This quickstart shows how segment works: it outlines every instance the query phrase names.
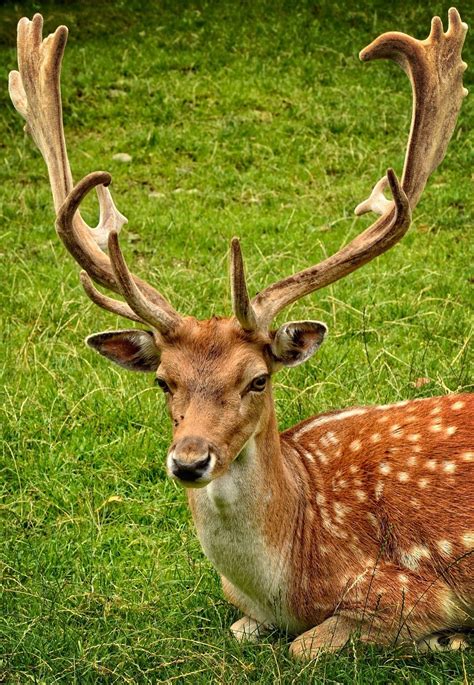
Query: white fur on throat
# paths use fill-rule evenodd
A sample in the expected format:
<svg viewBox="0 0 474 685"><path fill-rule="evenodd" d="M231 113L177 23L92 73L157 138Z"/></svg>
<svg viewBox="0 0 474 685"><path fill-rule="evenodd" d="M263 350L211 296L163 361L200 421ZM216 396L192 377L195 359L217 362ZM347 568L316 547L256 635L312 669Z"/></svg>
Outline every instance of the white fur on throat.
<svg viewBox="0 0 474 685"><path fill-rule="evenodd" d="M286 611L286 575L282 555L271 549L265 543L262 531L261 498L264 494L258 492L258 468L255 443L252 437L242 452L234 461L224 475L211 482L206 488L192 492L196 510L196 521L197 533L204 551L219 572L232 583L243 604L251 609L251 616L259 622L290 628L292 621ZM269 484L262 484L262 491Z"/></svg>

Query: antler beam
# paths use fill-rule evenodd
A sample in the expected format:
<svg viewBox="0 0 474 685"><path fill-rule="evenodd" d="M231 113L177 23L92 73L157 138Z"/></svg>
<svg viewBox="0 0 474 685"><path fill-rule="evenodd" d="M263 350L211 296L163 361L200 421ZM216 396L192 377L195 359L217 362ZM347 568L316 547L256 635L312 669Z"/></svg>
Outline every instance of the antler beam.
<svg viewBox="0 0 474 685"><path fill-rule="evenodd" d="M42 40L43 18L36 13L31 21L24 17L19 21L17 41L19 70L10 72L9 84L10 96L16 109L26 121L26 129L31 135L46 162L57 218L56 227L60 237L73 257L95 282L117 293L122 294L122 287L109 257L105 253L111 233L116 235L127 220L117 209L107 187L112 179L106 172L95 172L87 176L74 188L64 135L60 86L61 66L69 30L64 26L58 27L55 32ZM102 295L84 276L82 281L88 295L102 307L136 321L155 322L162 334L168 325L172 329L182 319L159 291L126 270L140 296L132 298L134 303L140 302L139 311L134 312L129 306ZM82 198L95 186L99 198L100 218L98 227L92 230L83 220L78 210Z"/></svg>
<svg viewBox="0 0 474 685"><path fill-rule="evenodd" d="M443 159L454 129L463 98L468 92L462 85L462 75L467 66L460 58L467 28L454 8L449 11L449 27L445 34L439 16L433 19L429 38L420 41L402 33L392 32L381 35L359 54L363 61L381 58L391 59L401 66L409 76L413 94L413 114L401 185L391 169L375 186L369 198L356 207L356 214L372 211L382 215L377 221L345 247L332 256L318 264L270 285L252 299L250 304L260 328L265 329L282 309L304 296L338 280L389 249L403 237L410 223L410 214L418 202L429 177ZM383 191L388 184L391 188L393 202L384 197ZM234 308L235 315L240 321L240 316ZM240 290L246 290L245 284Z"/></svg>

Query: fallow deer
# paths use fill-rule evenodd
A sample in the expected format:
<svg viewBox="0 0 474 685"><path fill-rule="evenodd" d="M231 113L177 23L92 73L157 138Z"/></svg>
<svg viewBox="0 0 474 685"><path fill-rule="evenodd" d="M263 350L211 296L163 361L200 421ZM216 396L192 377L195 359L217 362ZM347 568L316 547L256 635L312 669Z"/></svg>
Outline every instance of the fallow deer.
<svg viewBox="0 0 474 685"><path fill-rule="evenodd" d="M245 614L230 628L238 639L254 639L275 625L295 637L290 648L294 656L312 657L320 651L340 649L355 633L364 641L384 644L408 641L435 648L462 646L462 638L438 640L439 632L474 626L474 545L472 413L473 395L454 395L402 402L388 406L359 406L312 417L279 435L272 396L271 378L279 368L303 363L321 346L327 332L326 325L317 321L292 321L272 330L274 316L297 299L340 279L392 247L405 233L428 178L443 159L466 91L462 85L461 51L467 27L452 8L446 33L439 17L433 18L429 38L420 41L397 31L381 35L360 53L361 60L391 58L407 72L413 91L413 116L401 183L390 168L355 213L376 212L381 216L358 237L324 261L266 287L251 300L248 295L239 240L231 242L231 281L233 316L202 321L180 315L159 291L129 272L119 245L118 232L126 220L115 207L107 187L112 179L107 172L93 172L74 187L64 140L60 91L60 69L68 31L63 25L43 41L41 15L21 19L18 26L18 70L10 74L10 96L46 162L53 195L58 235L82 269L81 280L87 294L98 306L151 328L98 333L86 339L92 348L127 369L153 373L165 394L173 425L173 441L166 460L170 476L185 487L201 546L221 575L225 596ZM93 187L98 191L101 221L95 230L88 227L78 211L82 200ZM92 281L124 297L124 302L101 293ZM393 200L383 196L389 186Z"/></svg>

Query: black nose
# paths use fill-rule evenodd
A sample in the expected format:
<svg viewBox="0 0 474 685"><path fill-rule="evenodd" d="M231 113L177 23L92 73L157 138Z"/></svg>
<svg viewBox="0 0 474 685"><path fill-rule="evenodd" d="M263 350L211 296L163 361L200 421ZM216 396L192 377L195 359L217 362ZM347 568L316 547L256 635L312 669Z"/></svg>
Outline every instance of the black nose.
<svg viewBox="0 0 474 685"><path fill-rule="evenodd" d="M208 453L206 457L200 459L192 462L183 462L173 456L171 467L172 474L181 480L190 482L195 481L203 475L211 460L210 453Z"/></svg>

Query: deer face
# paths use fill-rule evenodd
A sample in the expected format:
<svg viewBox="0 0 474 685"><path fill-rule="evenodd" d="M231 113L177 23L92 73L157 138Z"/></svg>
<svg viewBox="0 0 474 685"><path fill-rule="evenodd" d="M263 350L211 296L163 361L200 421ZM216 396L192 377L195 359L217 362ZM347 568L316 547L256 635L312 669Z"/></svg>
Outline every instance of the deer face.
<svg viewBox="0 0 474 685"><path fill-rule="evenodd" d="M167 336L140 330L100 333L87 339L88 344L105 356L128 369L153 372L156 383L164 392L173 426L173 441L168 452L167 465L169 475L187 487L202 487L223 474L242 451L249 439L257 432L272 409L271 374L283 365L294 366L308 358L322 343L327 330L325 324L310 321L287 323L276 332L244 331L235 319L214 319L199 321L188 317L183 319L179 327Z"/></svg>

